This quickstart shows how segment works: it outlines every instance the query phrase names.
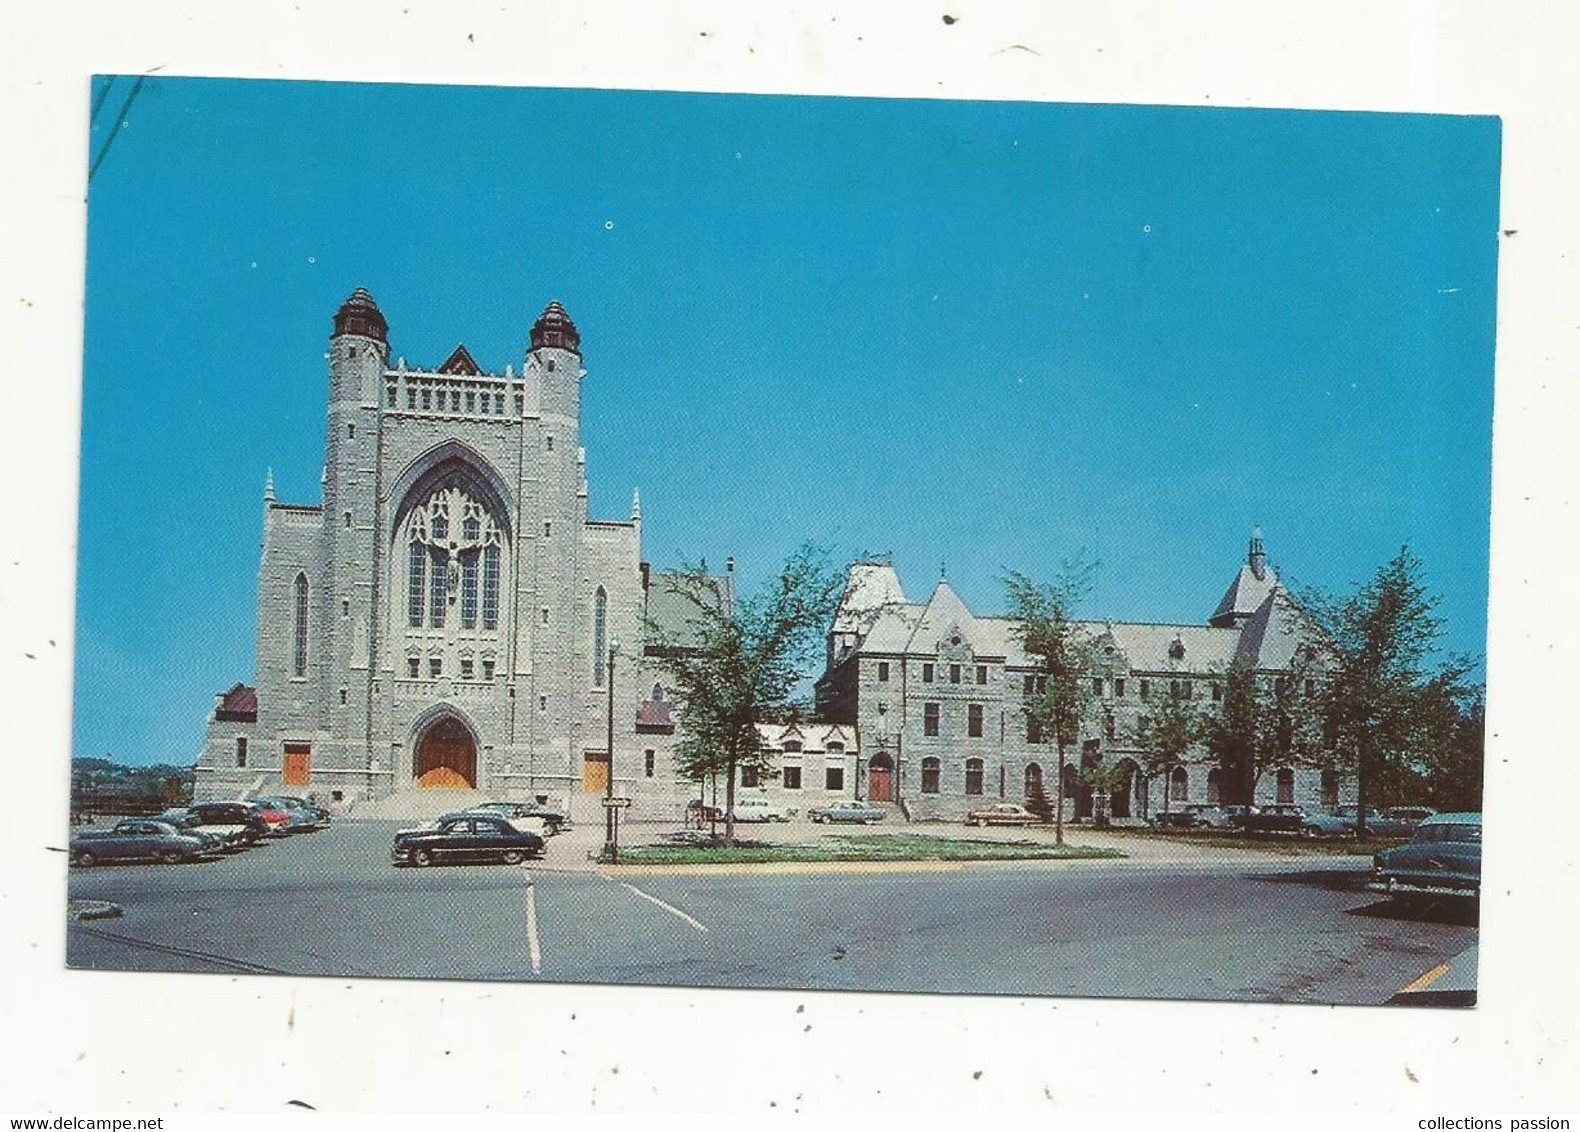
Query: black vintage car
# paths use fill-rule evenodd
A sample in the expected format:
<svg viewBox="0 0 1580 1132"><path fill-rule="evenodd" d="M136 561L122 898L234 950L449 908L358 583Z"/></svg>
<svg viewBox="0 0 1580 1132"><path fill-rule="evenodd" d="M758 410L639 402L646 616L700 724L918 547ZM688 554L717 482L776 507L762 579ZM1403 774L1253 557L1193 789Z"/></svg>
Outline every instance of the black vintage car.
<svg viewBox="0 0 1580 1132"><path fill-rule="evenodd" d="M515 865L528 858L542 858L546 842L537 834L517 829L504 819L482 814L468 813L444 817L431 827L402 830L396 834L391 849L391 859L394 863L427 866L443 859L460 864L492 859Z"/></svg>
<svg viewBox="0 0 1580 1132"><path fill-rule="evenodd" d="M195 815L199 827L219 835L232 847L251 846L270 833L270 828L256 804L243 802L206 802L194 804L186 809L189 814Z"/></svg>

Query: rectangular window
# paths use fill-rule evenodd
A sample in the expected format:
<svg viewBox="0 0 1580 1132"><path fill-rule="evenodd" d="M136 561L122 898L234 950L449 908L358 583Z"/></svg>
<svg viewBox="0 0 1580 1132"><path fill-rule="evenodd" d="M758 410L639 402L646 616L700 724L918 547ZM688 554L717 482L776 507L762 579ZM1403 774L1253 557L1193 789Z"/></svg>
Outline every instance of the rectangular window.
<svg viewBox="0 0 1580 1132"><path fill-rule="evenodd" d="M988 682L988 668L984 665L978 665L976 668L976 683L980 686L985 686Z"/></svg>
<svg viewBox="0 0 1580 1132"><path fill-rule="evenodd" d="M461 584L461 624L463 629L472 629L476 626L478 607L478 573L479 563L477 554L469 554L462 557Z"/></svg>
<svg viewBox="0 0 1580 1132"><path fill-rule="evenodd" d="M459 390L452 390L450 398L452 411L459 412L461 405L461 398Z"/></svg>
<svg viewBox="0 0 1580 1132"><path fill-rule="evenodd" d="M877 678L879 682L889 682L889 664L886 660L878 663L877 668Z"/></svg>
<svg viewBox="0 0 1580 1132"><path fill-rule="evenodd" d="M825 789L832 791L840 791L844 789L844 771L842 767L830 766L825 769Z"/></svg>
<svg viewBox="0 0 1580 1132"><path fill-rule="evenodd" d="M1139 698L1144 701L1149 699L1150 693L1150 682L1144 679L1139 682Z"/></svg>
<svg viewBox="0 0 1580 1132"><path fill-rule="evenodd" d="M348 703L348 690L342 687L339 692L339 700L341 705L344 706Z"/></svg>
<svg viewBox="0 0 1580 1132"><path fill-rule="evenodd" d="M349 511L345 511L343 517L344 525L346 529L351 529L352 525L352 513Z"/></svg>
<svg viewBox="0 0 1580 1132"><path fill-rule="evenodd" d="M656 757L656 752L652 749L646 749L644 752L644 775L648 778L653 778L655 773Z"/></svg>
<svg viewBox="0 0 1580 1132"><path fill-rule="evenodd" d="M465 406L468 413L475 413L476 405L476 396L475 391L468 390L466 394L465 399Z"/></svg>
<svg viewBox="0 0 1580 1132"><path fill-rule="evenodd" d="M347 425L348 431L348 439L355 439L355 423L351 423Z"/></svg>
<svg viewBox="0 0 1580 1132"><path fill-rule="evenodd" d="M349 600L343 599L342 602L342 616L345 617L349 616Z"/></svg>
<svg viewBox="0 0 1580 1132"><path fill-rule="evenodd" d="M429 593L429 624L434 628L443 628L445 621L445 607L447 602L448 590L446 554L436 550L431 566ZM444 537L441 533L435 537ZM438 529L437 522L434 528Z"/></svg>
<svg viewBox="0 0 1580 1132"><path fill-rule="evenodd" d="M1193 684L1191 680L1187 680L1182 683L1182 697L1188 701L1193 698Z"/></svg>
<svg viewBox="0 0 1580 1132"><path fill-rule="evenodd" d="M1174 699L1179 699L1181 695L1181 686L1179 681L1174 680L1170 682L1170 696Z"/></svg>
<svg viewBox="0 0 1580 1132"><path fill-rule="evenodd" d="M417 393L415 388L407 388L407 406L408 410L415 410L417 407Z"/></svg>
<svg viewBox="0 0 1580 1132"><path fill-rule="evenodd" d="M432 395L430 389L424 388L421 392L422 407L424 411L432 409Z"/></svg>
<svg viewBox="0 0 1580 1132"><path fill-rule="evenodd" d="M495 666L495 662L491 659L484 659L482 662L482 672L484 681L492 682L494 678Z"/></svg>
<svg viewBox="0 0 1580 1132"><path fill-rule="evenodd" d="M746 765L741 768L740 781L741 788L756 788L759 784L759 770L756 766Z"/></svg>
<svg viewBox="0 0 1580 1132"><path fill-rule="evenodd" d="M483 589L482 602L483 630L488 631L496 630L498 618L499 567L500 550L498 546L490 545L483 548L482 556Z"/></svg>
<svg viewBox="0 0 1580 1132"><path fill-rule="evenodd" d="M979 738L983 736L983 705L974 703L968 705L968 737Z"/></svg>
<svg viewBox="0 0 1580 1132"><path fill-rule="evenodd" d="M924 734L933 738L940 734L940 706L937 702L924 703Z"/></svg>
<svg viewBox="0 0 1580 1132"><path fill-rule="evenodd" d="M1043 742L1041 720L1028 714L1027 719L1026 739L1029 744L1039 744Z"/></svg>
<svg viewBox="0 0 1580 1132"><path fill-rule="evenodd" d="M407 674L409 679L417 679L420 675L420 658L414 657L407 657Z"/></svg>
<svg viewBox="0 0 1580 1132"><path fill-rule="evenodd" d="M981 795L984 791L984 768L983 761L979 759L971 759L966 761L965 774L965 794L970 795Z"/></svg>
<svg viewBox="0 0 1580 1132"><path fill-rule="evenodd" d="M801 768L797 766L787 766L782 769L782 786L787 789L801 789Z"/></svg>
<svg viewBox="0 0 1580 1132"><path fill-rule="evenodd" d="M547 712L548 701L547 696L539 696L539 708L540 712Z"/></svg>
<svg viewBox="0 0 1580 1132"><path fill-rule="evenodd" d="M515 412L518 417L524 414L524 396L519 393L515 395Z"/></svg>
<svg viewBox="0 0 1580 1132"><path fill-rule="evenodd" d="M1307 697L1313 696L1315 692L1315 684L1313 680L1306 680L1304 683L1304 692Z"/></svg>
<svg viewBox="0 0 1580 1132"><path fill-rule="evenodd" d="M921 792L925 794L936 794L940 792L940 759L930 757L923 760L921 775Z"/></svg>
<svg viewBox="0 0 1580 1132"><path fill-rule="evenodd" d="M548 607L543 607L540 612L541 623L546 626L549 624L550 611Z"/></svg>
<svg viewBox="0 0 1580 1132"><path fill-rule="evenodd" d="M922 679L924 683L931 683L934 679L934 664L925 662L922 666Z"/></svg>
<svg viewBox="0 0 1580 1132"><path fill-rule="evenodd" d="M1122 678L1116 678L1114 681L1114 694L1116 698L1124 698L1126 681Z"/></svg>
<svg viewBox="0 0 1580 1132"><path fill-rule="evenodd" d="M1029 673L1024 675L1023 680L1023 694L1028 697L1032 695L1034 691L1034 676Z"/></svg>
<svg viewBox="0 0 1580 1132"><path fill-rule="evenodd" d="M248 738L239 736L236 739L236 752L235 757L236 761L235 765L239 768L245 768L247 765L248 751Z"/></svg>
<svg viewBox="0 0 1580 1132"><path fill-rule="evenodd" d="M958 664L952 664L950 667L950 682L953 684L959 684L961 681L961 666Z"/></svg>
<svg viewBox="0 0 1580 1132"><path fill-rule="evenodd" d="M548 451L554 451L554 438L551 434L546 437L546 447Z"/></svg>
<svg viewBox="0 0 1580 1132"><path fill-rule="evenodd" d="M1103 693L1103 682L1102 678L1093 678L1091 682L1091 692L1094 697L1100 697Z"/></svg>
<svg viewBox="0 0 1580 1132"><path fill-rule="evenodd" d="M495 407L495 415L504 415L504 397L503 393L496 393L494 397Z"/></svg>
<svg viewBox="0 0 1580 1132"><path fill-rule="evenodd" d="M552 531L552 524L548 522L543 523L543 537L546 539L551 537Z"/></svg>
<svg viewBox="0 0 1580 1132"><path fill-rule="evenodd" d="M460 675L462 680L471 680L474 675L474 663L472 659L468 658L463 658L460 662Z"/></svg>
<svg viewBox="0 0 1580 1132"><path fill-rule="evenodd" d="M394 409L397 405L397 392L395 386L389 386L387 389L387 408Z"/></svg>
<svg viewBox="0 0 1580 1132"><path fill-rule="evenodd" d="M428 663L429 675L431 679L439 679L442 675L442 658L430 658Z"/></svg>

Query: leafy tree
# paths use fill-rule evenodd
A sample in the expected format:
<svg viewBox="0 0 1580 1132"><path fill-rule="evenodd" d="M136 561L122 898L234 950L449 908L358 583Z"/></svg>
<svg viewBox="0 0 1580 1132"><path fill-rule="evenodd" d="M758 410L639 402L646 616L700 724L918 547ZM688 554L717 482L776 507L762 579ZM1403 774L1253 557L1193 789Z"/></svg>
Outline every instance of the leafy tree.
<svg viewBox="0 0 1580 1132"><path fill-rule="evenodd" d="M1058 754L1054 813L1057 844L1063 844L1066 751L1077 743L1092 701L1087 676L1095 667L1090 640L1082 627L1072 619L1073 605L1087 589L1090 567L1080 563L1066 563L1059 579L1051 583L1038 583L1016 571L1005 577L1015 638L1040 669L1024 709L1046 738L1050 736Z"/></svg>
<svg viewBox="0 0 1580 1132"><path fill-rule="evenodd" d="M1457 657L1433 667L1432 660L1442 626L1436 612L1439 599L1426 590L1421 562L1405 547L1352 596L1338 600L1317 592L1304 597L1302 605L1322 630L1327 672L1317 704L1324 742L1339 762L1351 765L1357 782L1358 833L1364 835L1369 791L1376 790L1383 799L1398 798L1406 782L1428 764L1435 729L1431 724L1445 700L1462 696L1469 662Z"/></svg>
<svg viewBox="0 0 1580 1132"><path fill-rule="evenodd" d="M792 716L792 693L815 668L824 633L844 593L845 574L831 569L823 552L805 546L790 557L778 575L753 596L733 599L701 565L667 577L663 582L684 601L688 616L683 627L668 627L649 621L647 631L657 667L665 673L679 700L683 737L677 745L677 767L686 778L699 784L715 776L725 781L726 845L735 844L734 800L738 773L747 768L767 777L776 773L759 739L758 723Z"/></svg>
<svg viewBox="0 0 1580 1132"><path fill-rule="evenodd" d="M1176 767L1186 762L1190 751L1204 736L1204 719L1192 701L1176 695L1166 695L1153 707L1139 715L1134 725L1133 740L1141 752L1141 768L1148 781L1161 777L1163 781L1164 812L1168 813L1171 794L1170 777Z"/></svg>

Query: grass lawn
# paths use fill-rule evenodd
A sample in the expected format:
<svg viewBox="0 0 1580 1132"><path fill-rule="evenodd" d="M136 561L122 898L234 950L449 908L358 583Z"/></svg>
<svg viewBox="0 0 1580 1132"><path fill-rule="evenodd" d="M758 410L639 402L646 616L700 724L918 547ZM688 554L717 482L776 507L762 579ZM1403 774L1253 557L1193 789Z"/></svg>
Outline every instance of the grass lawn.
<svg viewBox="0 0 1580 1132"><path fill-rule="evenodd" d="M1117 858L1126 856L1121 851L1068 845L1062 847L1042 843L977 840L909 834L831 836L816 843L806 845L749 843L730 848L720 845L646 845L620 850L621 864L714 864L919 861L957 861Z"/></svg>

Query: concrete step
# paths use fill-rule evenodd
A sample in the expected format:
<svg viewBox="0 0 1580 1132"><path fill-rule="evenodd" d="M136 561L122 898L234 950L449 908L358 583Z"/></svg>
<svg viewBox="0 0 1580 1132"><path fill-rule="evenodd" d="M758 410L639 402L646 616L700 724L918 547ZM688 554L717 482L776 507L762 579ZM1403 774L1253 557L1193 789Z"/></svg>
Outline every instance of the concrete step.
<svg viewBox="0 0 1580 1132"><path fill-rule="evenodd" d="M436 789L406 789L381 799L360 801L348 815L360 818L431 820L451 811L461 810L491 799L481 791L473 789Z"/></svg>

